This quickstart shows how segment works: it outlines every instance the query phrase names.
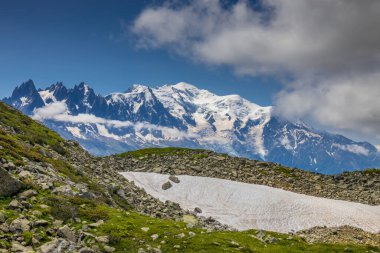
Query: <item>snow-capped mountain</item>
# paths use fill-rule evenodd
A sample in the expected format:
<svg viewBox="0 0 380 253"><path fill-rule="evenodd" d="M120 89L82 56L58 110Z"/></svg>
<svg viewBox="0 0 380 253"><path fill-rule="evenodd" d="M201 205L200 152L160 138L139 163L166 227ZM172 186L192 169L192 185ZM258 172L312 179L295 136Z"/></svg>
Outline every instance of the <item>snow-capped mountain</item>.
<svg viewBox="0 0 380 253"><path fill-rule="evenodd" d="M90 152L99 155L111 154L139 148L158 146L177 146L195 148L204 148L239 156L276 162L286 165L328 174L380 166L380 155L374 146L365 142L356 142L342 136L316 130L303 123L294 123L273 115L271 107L262 107L237 95L219 96L186 83L181 83L154 88L150 88L142 85L135 85L124 93L115 93L105 96L97 95L89 85L82 83L69 90L61 83L57 83L46 89L37 91L31 79L15 89L11 97L3 99L5 102L19 109L25 113L39 120L68 139L75 139Z"/></svg>

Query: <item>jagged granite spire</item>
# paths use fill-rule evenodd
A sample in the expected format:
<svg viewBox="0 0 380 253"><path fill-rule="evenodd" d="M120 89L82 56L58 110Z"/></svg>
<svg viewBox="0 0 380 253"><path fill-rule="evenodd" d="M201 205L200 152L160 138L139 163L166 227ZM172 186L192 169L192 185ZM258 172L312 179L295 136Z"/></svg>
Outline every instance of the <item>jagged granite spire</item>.
<svg viewBox="0 0 380 253"><path fill-rule="evenodd" d="M35 108L39 108L45 105L45 104L35 86L33 81L32 80L28 80L20 85L21 86L17 86L13 92L11 97L4 99L5 102L27 114L31 114Z"/></svg>

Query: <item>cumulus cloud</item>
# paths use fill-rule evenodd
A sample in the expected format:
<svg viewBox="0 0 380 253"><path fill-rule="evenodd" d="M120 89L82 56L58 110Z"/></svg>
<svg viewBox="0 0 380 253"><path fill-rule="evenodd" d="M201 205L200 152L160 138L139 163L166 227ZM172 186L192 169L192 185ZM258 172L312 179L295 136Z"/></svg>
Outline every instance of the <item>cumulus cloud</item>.
<svg viewBox="0 0 380 253"><path fill-rule="evenodd" d="M149 48L165 48L180 55L206 64L231 66L237 74L250 75L278 75L284 83L284 89L277 97L276 104L280 107L278 112L287 117L302 117L307 116L320 123L335 129L351 130L363 133L380 135L380 107L378 102L380 82L380 5L379 0L262 0L260 8L255 8L247 1L242 0L226 7L220 0L194 0L186 3L168 2L162 5L145 9L135 21L131 29L138 38L138 46ZM284 81L283 76L292 78Z"/></svg>
<svg viewBox="0 0 380 253"><path fill-rule="evenodd" d="M177 139L196 138L197 136L193 134L178 130L178 129L160 126L151 124L147 122L136 122L126 121L112 120L101 118L91 114L87 114L69 115L66 103L61 101L48 104L41 108L35 109L32 116L33 119L41 121L46 120L51 120L61 122L71 123L78 124L96 124L98 129L104 134L106 132L104 126L116 128L134 128L136 132L140 132L144 130L153 131L161 131L165 137Z"/></svg>
<svg viewBox="0 0 380 253"><path fill-rule="evenodd" d="M319 82L315 85L306 82L297 86L296 88L292 87L285 89L277 95L276 104L276 111L279 115L283 115L296 118L301 117L316 121L325 126L332 126L339 130L351 131L355 130L368 135L374 135L380 138L380 73L369 74L334 78Z"/></svg>
<svg viewBox="0 0 380 253"><path fill-rule="evenodd" d="M248 1L239 1L234 5L228 8L224 8L219 0L194 0L191 4L177 5L166 4L160 7L145 9L135 21L132 30L140 39L140 45L154 47L169 47L177 52L188 55L208 63L217 64L227 64L233 66L239 73L252 74L284 71L309 72L331 72L344 71L348 69L369 68L375 63L380 63L380 32L378 28L380 24L380 2L376 0L355 1L351 0L262 0L263 10L256 11L249 5Z"/></svg>

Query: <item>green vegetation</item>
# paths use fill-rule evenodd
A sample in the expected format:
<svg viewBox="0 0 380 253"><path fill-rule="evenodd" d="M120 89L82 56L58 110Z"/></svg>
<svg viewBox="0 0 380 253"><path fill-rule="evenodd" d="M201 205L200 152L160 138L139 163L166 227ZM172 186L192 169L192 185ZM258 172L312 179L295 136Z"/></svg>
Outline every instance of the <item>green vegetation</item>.
<svg viewBox="0 0 380 253"><path fill-rule="evenodd" d="M160 247L163 252L365 252L369 250L378 250L372 247L345 245L319 244L308 244L300 238L294 237L289 237L289 235L269 232L264 232L272 239L272 243L264 242L258 237L258 231L254 230L239 232L226 231L212 232L208 232L204 229L196 228L191 229L187 228L185 223L147 217L134 212L125 212L104 207L103 211L107 211L109 217L104 224L99 227L96 233L101 234L106 234L110 236L111 245L117 249L117 252L124 252L128 251L135 252L140 248L145 248L148 244L155 248ZM156 240L151 239L154 234L159 235ZM178 235L183 233L185 238L179 238ZM145 233L141 228L150 228ZM196 233L190 237L189 232ZM180 249L177 250L175 245L179 245Z"/></svg>
<svg viewBox="0 0 380 253"><path fill-rule="evenodd" d="M37 198L39 203L49 204L50 209L40 209L36 203L31 211L36 210L42 211L42 219L47 219L51 215L56 219L60 219L70 226L79 229L83 223L90 223L104 220L103 224L95 228L91 228L88 232L100 236L107 235L110 241L109 245L115 248L117 252L137 252L139 248L147 249L148 245L153 248L159 248L164 252L256 252L270 253L283 252L369 252L378 252L379 248L368 246L329 244L308 244L301 238L284 234L251 230L239 232L231 231L218 231L208 232L204 229L196 227L188 228L184 222L149 217L130 210L127 211L110 207L99 201L86 199L78 197L59 196L47 193L40 192ZM0 209L5 210L12 198L0 199ZM30 243L33 236L30 232L24 232L23 236L25 241ZM41 241L46 242L46 235L42 235L42 231L37 231L41 236ZM6 216L11 220L15 218L10 216L7 210ZM75 222L73 218L80 218L80 223ZM152 235L158 235L157 239L153 239ZM92 239L86 237L84 241ZM141 228L149 228L147 231Z"/></svg>
<svg viewBox="0 0 380 253"><path fill-rule="evenodd" d="M42 149L46 145L59 154L65 156L68 154L65 141L56 133L39 123L24 115L20 112L1 102L0 103L0 125L2 125L6 128L11 128L10 131L14 130L15 133L9 133L0 128L0 156L12 161L17 165L24 165L23 156L33 161L40 162L46 162L52 165L64 176L75 182L83 182L91 184L81 171L76 171L69 163L62 160L50 158L44 154L47 152Z"/></svg>
<svg viewBox="0 0 380 253"><path fill-rule="evenodd" d="M52 147L57 146L65 141L56 133L52 131L28 117L24 115L20 112L1 102L0 105L0 122L7 126L11 126L14 130L18 139L30 142L31 144L48 145Z"/></svg>
<svg viewBox="0 0 380 253"><path fill-rule="evenodd" d="M294 177L296 177L293 172L294 169L293 169L286 167L280 166L276 166L275 168L277 172L281 173L287 176Z"/></svg>
<svg viewBox="0 0 380 253"><path fill-rule="evenodd" d="M17 217L17 213L13 210L10 210L6 208L12 200L12 198L10 197L0 197L0 209L3 214L5 214L6 217L13 220L14 219Z"/></svg>
<svg viewBox="0 0 380 253"><path fill-rule="evenodd" d="M373 168L371 169L367 169L363 171L363 173L368 174L380 174L380 169L379 168L375 169L377 168Z"/></svg>
<svg viewBox="0 0 380 253"><path fill-rule="evenodd" d="M194 154L192 157L192 159L202 159L207 158L210 156L207 154L202 153L200 154Z"/></svg>
<svg viewBox="0 0 380 253"><path fill-rule="evenodd" d="M56 133L52 131L28 117L24 115L20 112L1 102L0 103L0 124L6 128L11 127L10 131L14 130L14 134L8 133L0 128L0 146L2 147L0 150L0 156L12 160L17 164L23 164L22 157L26 157L31 160L36 161L43 161L44 159L38 148L34 147L37 144L41 146L48 145L59 154L64 155L67 153L64 146L64 140Z"/></svg>
<svg viewBox="0 0 380 253"><path fill-rule="evenodd" d="M185 155L189 153L191 151L205 151L201 149L194 149L175 147L166 147L164 148L149 148L132 151L127 152L117 155L122 157L129 156L135 157L137 158L146 156L151 155L158 155L162 156L171 155Z"/></svg>
<svg viewBox="0 0 380 253"><path fill-rule="evenodd" d="M32 241L33 235L33 233L28 231L24 232L23 233L24 242L27 244L25 245L30 245Z"/></svg>

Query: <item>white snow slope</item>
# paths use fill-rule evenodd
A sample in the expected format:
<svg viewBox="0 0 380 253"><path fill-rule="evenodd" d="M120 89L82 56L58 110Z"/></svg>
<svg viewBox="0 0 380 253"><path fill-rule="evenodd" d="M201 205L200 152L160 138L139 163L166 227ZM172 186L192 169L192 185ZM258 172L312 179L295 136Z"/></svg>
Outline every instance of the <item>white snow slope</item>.
<svg viewBox="0 0 380 253"><path fill-rule="evenodd" d="M163 201L169 200L180 204L183 209L193 210L196 206L202 209L202 216L211 216L220 222L231 226L239 230L258 229L280 232L285 232L297 231L318 226L333 227L347 225L357 227L369 232L380 233L380 206L371 206L352 202L328 199L304 195L266 186L251 184L213 178L189 176L178 176L180 183L172 183L172 187L167 190L162 190L162 184L168 181L169 176L155 173L131 172L122 172L121 174L130 181L134 181L137 186L144 188L147 193Z"/></svg>

